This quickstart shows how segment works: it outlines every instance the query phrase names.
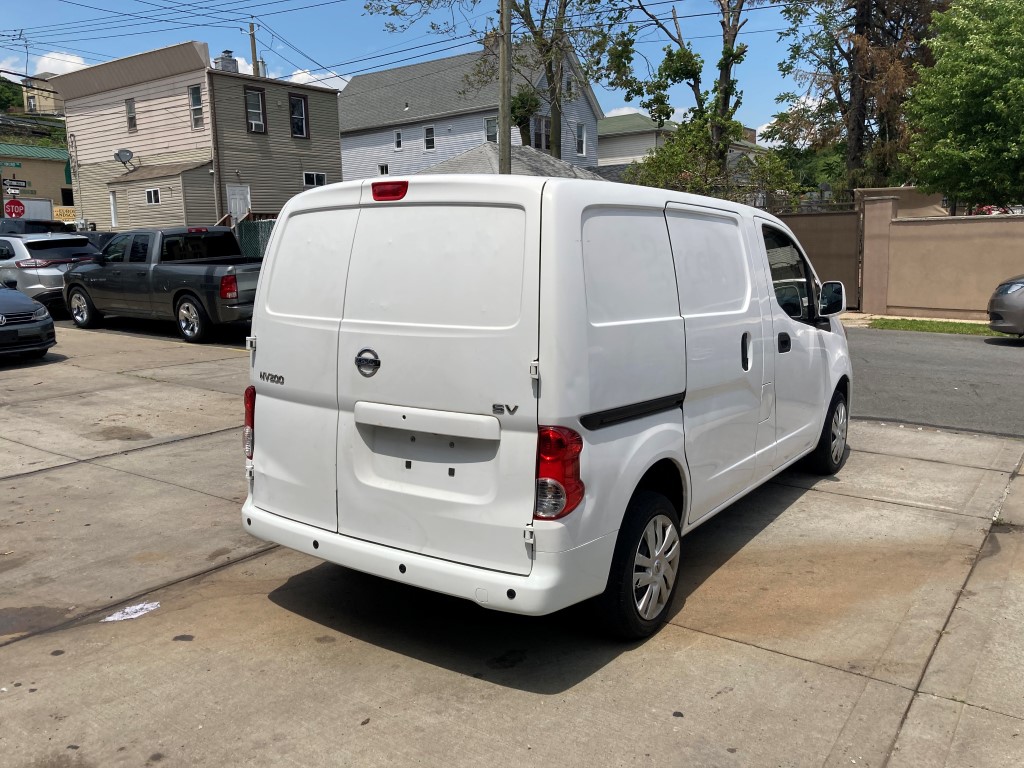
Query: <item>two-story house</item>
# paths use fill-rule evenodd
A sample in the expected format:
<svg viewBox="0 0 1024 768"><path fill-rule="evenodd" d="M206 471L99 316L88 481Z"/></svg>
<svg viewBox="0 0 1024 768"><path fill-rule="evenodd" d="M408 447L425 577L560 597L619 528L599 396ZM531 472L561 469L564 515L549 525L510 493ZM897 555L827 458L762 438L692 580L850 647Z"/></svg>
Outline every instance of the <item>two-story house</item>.
<svg viewBox="0 0 1024 768"><path fill-rule="evenodd" d="M230 214L233 222L247 215L274 216L289 198L307 188L341 181L336 90L238 73L237 61L226 50L212 68L206 44L192 41L108 62L55 77L50 81L64 96L78 219L95 223L99 229L122 229L145 226L184 226L216 224Z"/></svg>
<svg viewBox="0 0 1024 768"><path fill-rule="evenodd" d="M64 104L60 94L56 92L49 79L55 77L54 73L44 72L22 79L23 108L26 113L33 114L45 114L62 115L64 111Z"/></svg>
<svg viewBox="0 0 1024 768"><path fill-rule="evenodd" d="M478 82L482 58L495 55L487 45L480 51L353 77L339 97L343 175L348 180L387 175L411 175L488 142L497 142L499 89L495 79ZM562 109L561 134L562 160L578 167L597 166L597 122L604 114L576 61L567 61ZM549 151L552 131L549 108L541 97L541 107L531 121L527 142L540 151ZM515 73L512 89L529 82L541 95L546 81L541 70ZM512 145L524 145L521 131L513 126Z"/></svg>

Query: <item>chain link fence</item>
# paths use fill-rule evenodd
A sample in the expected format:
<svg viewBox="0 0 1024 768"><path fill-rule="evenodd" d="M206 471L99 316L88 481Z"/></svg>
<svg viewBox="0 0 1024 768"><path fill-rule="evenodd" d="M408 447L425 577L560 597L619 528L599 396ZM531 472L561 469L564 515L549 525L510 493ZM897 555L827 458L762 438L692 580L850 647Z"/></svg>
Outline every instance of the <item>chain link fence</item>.
<svg viewBox="0 0 1024 768"><path fill-rule="evenodd" d="M235 228L236 234L238 238L242 253L247 259L257 261L263 258L275 220L268 219L266 220L244 221L238 223Z"/></svg>

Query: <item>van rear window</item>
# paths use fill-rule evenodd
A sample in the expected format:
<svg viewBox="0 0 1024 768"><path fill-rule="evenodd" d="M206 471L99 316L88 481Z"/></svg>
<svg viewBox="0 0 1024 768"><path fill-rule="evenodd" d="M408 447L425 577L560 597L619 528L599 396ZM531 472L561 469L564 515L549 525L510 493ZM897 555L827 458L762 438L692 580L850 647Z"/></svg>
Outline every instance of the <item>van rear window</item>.
<svg viewBox="0 0 1024 768"><path fill-rule="evenodd" d="M483 328L512 327L518 322L521 307L525 245L525 212L517 207L467 206L407 206L362 208L353 243L344 307L344 319L351 320L416 325Z"/></svg>

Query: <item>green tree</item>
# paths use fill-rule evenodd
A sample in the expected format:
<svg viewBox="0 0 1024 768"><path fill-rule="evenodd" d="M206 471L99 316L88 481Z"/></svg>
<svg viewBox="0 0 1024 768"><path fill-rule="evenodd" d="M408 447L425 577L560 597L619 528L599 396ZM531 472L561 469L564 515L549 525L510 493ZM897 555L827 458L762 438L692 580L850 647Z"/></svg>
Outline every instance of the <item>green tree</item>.
<svg viewBox="0 0 1024 768"><path fill-rule="evenodd" d="M23 101L21 87L15 83L0 76L0 112L7 112L11 107L20 108L23 106Z"/></svg>
<svg viewBox="0 0 1024 768"><path fill-rule="evenodd" d="M692 48L684 33L675 6L671 10L671 21L658 15L649 5L660 5L643 0L632 0L618 5L613 21L621 23L630 18L640 17L620 32L597 39L590 58L603 61L597 71L610 87L624 90L626 101L638 100L660 126L672 117L673 110L668 93L674 85L685 84L693 94L695 105L690 111L688 119L703 126L710 134L712 156L719 175L725 175L731 141L735 138L735 115L743 99L733 72L744 59L748 50L746 44L736 42L745 21L743 11L765 0L712 0L719 13L722 32L722 53L717 65L717 76L710 90L703 87L703 60ZM652 27L667 36L672 44L664 48L664 57L656 70L643 74L636 71L636 40L641 33Z"/></svg>
<svg viewBox="0 0 1024 768"><path fill-rule="evenodd" d="M763 135L791 147L823 149L839 144L845 149L845 187L875 186L906 181L900 158L908 143L904 104L916 77L915 66L930 64L928 49L923 44L929 34L931 14L948 6L948 0L787 0L783 13L790 25L780 37L788 42L787 58L780 65L780 71L794 80L799 90L781 94L776 101L788 105Z"/></svg>
<svg viewBox="0 0 1024 768"><path fill-rule="evenodd" d="M776 209L785 203L795 203L799 198L799 186L783 158L773 151L762 151L752 155L742 155L727 162L724 170L718 163L714 142L703 123L683 124L660 146L649 152L641 162L631 165L623 177L630 183L722 198ZM727 134L730 140L738 138L741 130L738 123L732 123Z"/></svg>
<svg viewBox="0 0 1024 768"><path fill-rule="evenodd" d="M969 203L1002 204L1024 200L1024 56L1024 19L1019 0L958 0L947 12L934 16L935 37L929 44L935 58L934 67L919 70L920 79L907 106L913 133L907 158L919 186L927 192L940 192Z"/></svg>
<svg viewBox="0 0 1024 768"><path fill-rule="evenodd" d="M551 123L550 153L560 159L563 116L562 104L567 84L580 80L575 72L568 72L565 65L572 55L590 50L596 37L603 35L604 23L611 9L601 0L509 0L512 20L524 30L512 40L515 53L513 64L521 73L542 71L545 77L535 93L548 106ZM493 19L487 19L479 29L472 22L481 0L366 0L364 8L371 14L384 15L392 19L385 24L386 31L403 33L418 22L426 21L432 33L454 37L457 25L455 19L471 21L471 32L480 34L484 40L498 40ZM470 86L498 76L496 56L494 61L484 61L471 78ZM452 21L437 21L445 16Z"/></svg>

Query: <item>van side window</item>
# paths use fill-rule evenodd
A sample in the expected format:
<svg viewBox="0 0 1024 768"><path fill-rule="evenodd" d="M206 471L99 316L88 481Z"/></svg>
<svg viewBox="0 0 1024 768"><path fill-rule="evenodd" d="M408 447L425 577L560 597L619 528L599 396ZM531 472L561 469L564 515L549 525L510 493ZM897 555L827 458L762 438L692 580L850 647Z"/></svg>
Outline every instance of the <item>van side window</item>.
<svg viewBox="0 0 1024 768"><path fill-rule="evenodd" d="M591 323L596 325L680 316L672 258L661 209L643 210L625 208L593 207L584 212L582 224L583 263L588 316Z"/></svg>
<svg viewBox="0 0 1024 768"><path fill-rule="evenodd" d="M795 319L807 322L813 318L813 308L815 303L816 289L813 276L805 260L793 240L784 232L768 226L763 226L762 230L769 263L775 296L779 305L786 314Z"/></svg>
<svg viewBox="0 0 1024 768"><path fill-rule="evenodd" d="M675 260L682 316L720 314L746 311L751 293L751 284L747 253L742 236L738 219L731 215L720 215L690 210L669 209L665 212Z"/></svg>

